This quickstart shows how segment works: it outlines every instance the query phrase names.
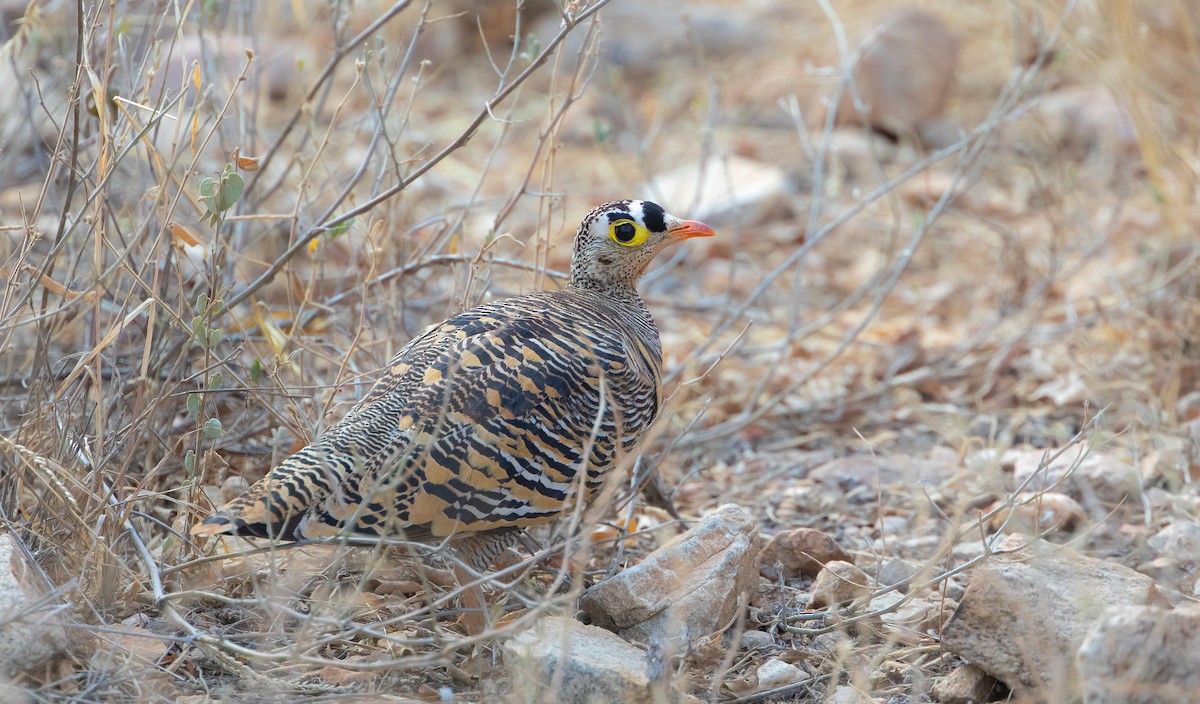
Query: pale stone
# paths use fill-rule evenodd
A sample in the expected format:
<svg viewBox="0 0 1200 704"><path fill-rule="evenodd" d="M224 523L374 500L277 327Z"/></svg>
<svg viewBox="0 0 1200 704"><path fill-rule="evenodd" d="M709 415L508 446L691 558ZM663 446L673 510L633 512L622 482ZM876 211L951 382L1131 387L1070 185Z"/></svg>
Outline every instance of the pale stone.
<svg viewBox="0 0 1200 704"><path fill-rule="evenodd" d="M814 608L843 605L867 596L870 592L872 584L870 578L861 570L850 563L839 561L833 561L826 564L818 575L813 585L811 605Z"/></svg>
<svg viewBox="0 0 1200 704"><path fill-rule="evenodd" d="M1096 499L1111 506L1138 494L1141 480L1136 467L1113 456L1096 451L1081 457L1086 448L1069 448L1060 454L1058 450L1011 450L1003 454L1002 465L1013 469L1013 485L1027 491L1038 491L1051 488L1082 500Z"/></svg>
<svg viewBox="0 0 1200 704"><path fill-rule="evenodd" d="M789 578L817 575L825 563L836 560L853 563L853 559L832 537L821 531L810 528L796 528L775 535L767 544L762 553L762 572L769 578L779 577L778 568L782 566L782 577Z"/></svg>
<svg viewBox="0 0 1200 704"><path fill-rule="evenodd" d="M838 458L813 469L808 477L827 486L835 485L844 490L859 486L873 487L898 483L937 484L949 478L956 472L956 464L954 460L939 453L933 453L930 457L855 455Z"/></svg>
<svg viewBox="0 0 1200 704"><path fill-rule="evenodd" d="M934 684L932 692L936 701L946 704L983 704L990 701L999 686L999 682L979 668L969 663L956 669L944 677L939 678Z"/></svg>
<svg viewBox="0 0 1200 704"><path fill-rule="evenodd" d="M861 46L859 59L851 71L862 111L854 103L855 94L848 87L838 108L837 121L866 124L894 135L915 136L918 126L942 116L955 77L959 42L937 15L915 8L906 8L884 15Z"/></svg>
<svg viewBox="0 0 1200 704"><path fill-rule="evenodd" d="M738 156L711 157L704 163L688 164L659 176L642 187L644 191L650 193L668 209L688 207L691 216L717 226L724 224L735 218L742 222L756 222L762 219L759 215L796 190L782 167Z"/></svg>
<svg viewBox="0 0 1200 704"><path fill-rule="evenodd" d="M852 686L845 685L837 687L825 700L826 704L876 704L876 700Z"/></svg>
<svg viewBox="0 0 1200 704"><path fill-rule="evenodd" d="M759 685L758 691L770 690L796 683L808 678L809 674L800 668L773 657L758 667L757 672Z"/></svg>
<svg viewBox="0 0 1200 704"><path fill-rule="evenodd" d="M57 608L54 602L47 602L44 591L26 561L12 534L2 534L0 538L0 676L20 672L42 663L64 650L68 644L66 632L56 612Z"/></svg>
<svg viewBox="0 0 1200 704"><path fill-rule="evenodd" d="M877 581L881 586L890 586L904 582L919 573L920 568L916 565L898 557L893 557L883 565L878 574ZM910 586L901 586L898 591L905 593L909 590Z"/></svg>
<svg viewBox="0 0 1200 704"><path fill-rule="evenodd" d="M1195 702L1200 694L1200 611L1194 608L1170 610L1144 606L1115 606L1106 610L1078 650L1078 663L1083 686L1084 701L1088 704L1186 704Z"/></svg>
<svg viewBox="0 0 1200 704"><path fill-rule="evenodd" d="M890 636L899 642L916 644L928 638L927 631L939 631L941 624L951 613L955 604L951 601L948 605L941 599L912 598L885 613L880 617ZM867 610L873 612L886 608L904 597L898 592L890 592L872 600Z"/></svg>
<svg viewBox="0 0 1200 704"><path fill-rule="evenodd" d="M1179 520L1162 529L1148 540L1148 544L1161 555L1172 559L1183 565L1193 566L1200 565L1200 524L1193 521Z"/></svg>
<svg viewBox="0 0 1200 704"><path fill-rule="evenodd" d="M564 704L607 704L611 702L653 701L654 688L648 674L647 653L606 630L563 617L547 617L503 644L505 660L512 675L513 689L511 702L541 702L554 686L554 701Z"/></svg>
<svg viewBox="0 0 1200 704"><path fill-rule="evenodd" d="M737 611L739 599L746 599L758 585L761 542L754 519L746 510L734 505L724 505L686 533L655 551L642 562L589 588L582 597L580 605L595 624L616 632L625 639L643 643L692 642L713 633L729 624Z"/></svg>
<svg viewBox="0 0 1200 704"><path fill-rule="evenodd" d="M1003 507L998 503L993 507L1001 507L1001 510L993 514L988 524L992 531L998 531L1006 528L1013 531L1032 534L1039 534L1045 532L1074 532L1088 521L1086 512L1076 500L1063 493L1047 491L1038 493L1024 492L1012 497L1011 508Z"/></svg>
<svg viewBox="0 0 1200 704"><path fill-rule="evenodd" d="M775 637L771 634L763 631L755 630L749 630L742 633L740 644L742 648L747 650L772 648L776 645Z"/></svg>
<svg viewBox="0 0 1200 704"><path fill-rule="evenodd" d="M1009 686L1018 696L1030 701L1069 701L1081 693L1081 684L1073 655L1105 608L1111 605L1145 605L1159 597L1152 579L1121 565L1079 555L1070 549L1022 536L1010 536L997 546L998 553L972 571L969 585L957 609L942 630L942 646L949 652L959 655Z"/></svg>

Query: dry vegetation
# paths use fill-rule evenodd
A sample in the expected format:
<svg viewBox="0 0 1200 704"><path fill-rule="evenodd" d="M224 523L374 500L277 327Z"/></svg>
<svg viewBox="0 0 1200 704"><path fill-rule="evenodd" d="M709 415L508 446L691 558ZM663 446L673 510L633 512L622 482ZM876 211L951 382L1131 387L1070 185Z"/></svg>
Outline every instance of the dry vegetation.
<svg viewBox="0 0 1200 704"><path fill-rule="evenodd" d="M632 562L680 531L667 506L689 521L728 501L751 508L766 534L801 525L823 528L866 565L900 555L928 565L927 588L952 593L965 559L955 543L992 534L1030 496L980 450L1057 450L1075 442L1139 472L1143 488L1125 501L1084 503L1086 517L1051 537L1136 567L1145 557L1145 537L1171 516L1196 514L1200 432L1200 247L1195 240L1200 20L1188 0L933 4L962 42L949 115L965 129L938 151L873 137L825 119L857 41L887 0L624 5L497 2L199 3L3 1L0 95L0 519L28 550L47 598L25 620L67 623L70 648L10 681L32 701L322 696L497 701L509 687L496 642L546 612L568 608L581 587ZM490 577L493 609L482 632L462 618L460 585L381 548L269 548L234 539L196 545L186 528L342 415L392 353L425 325L483 300L560 284L575 223L597 201L647 196L682 215L709 219L723 236L679 251L653 271L643 289L663 333L670 404L631 477L654 468L662 480L648 496L625 490L577 524L535 534L543 567L518 564ZM893 701L923 701L928 679L950 666L930 632L840 653L809 686L775 694L779 702L818 696L831 677ZM818 634L847 624L790 599L804 584L768 581L737 627L770 632L778 649L803 654ZM711 701L762 701L748 680L763 652L701 647L667 664L694 694ZM785 176L760 197L713 201L758 188L771 168ZM832 478L809 470L843 456L858 464ZM893 681L874 676L884 660L912 669ZM560 557L573 534L592 538L591 548Z"/></svg>

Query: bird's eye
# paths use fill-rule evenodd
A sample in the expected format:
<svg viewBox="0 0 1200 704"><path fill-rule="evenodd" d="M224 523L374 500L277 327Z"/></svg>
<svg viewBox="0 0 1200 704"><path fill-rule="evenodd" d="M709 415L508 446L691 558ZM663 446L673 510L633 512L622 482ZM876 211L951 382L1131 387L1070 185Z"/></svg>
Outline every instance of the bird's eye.
<svg viewBox="0 0 1200 704"><path fill-rule="evenodd" d="M633 220L624 219L614 222L610 227L610 237L618 243L627 246L637 246L642 244L649 238L650 232L643 227L639 227Z"/></svg>

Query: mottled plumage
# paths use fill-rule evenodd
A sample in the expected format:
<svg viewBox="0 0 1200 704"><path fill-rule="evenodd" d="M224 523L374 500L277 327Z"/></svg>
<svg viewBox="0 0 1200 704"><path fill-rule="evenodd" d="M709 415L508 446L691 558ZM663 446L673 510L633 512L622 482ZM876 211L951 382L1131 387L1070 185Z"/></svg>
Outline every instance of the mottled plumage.
<svg viewBox="0 0 1200 704"><path fill-rule="evenodd" d="M396 354L374 387L336 426L279 465L243 494L193 528L194 535L229 533L293 540L350 533L424 540L451 538L477 547L487 561L522 528L550 521L569 507L581 488L590 497L622 454L634 448L659 411L661 353L658 330L634 286L655 254L669 244L690 237L714 234L704 225L667 216L655 203L618 201L595 208L583 221L576 236L570 283L564 290L539 292L482 305L430 327Z"/></svg>

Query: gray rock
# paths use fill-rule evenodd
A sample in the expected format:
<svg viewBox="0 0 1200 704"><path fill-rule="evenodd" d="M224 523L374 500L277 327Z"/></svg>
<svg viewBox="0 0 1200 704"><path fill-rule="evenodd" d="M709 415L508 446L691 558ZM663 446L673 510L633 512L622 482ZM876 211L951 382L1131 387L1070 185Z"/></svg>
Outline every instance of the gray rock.
<svg viewBox="0 0 1200 704"><path fill-rule="evenodd" d="M964 563L977 558L988 551L987 543L976 536L971 535L966 537L960 542L955 544L951 550L951 559L958 563Z"/></svg>
<svg viewBox="0 0 1200 704"><path fill-rule="evenodd" d="M33 700L31 693L25 689L13 684L0 675L0 701L10 704L32 704Z"/></svg>
<svg viewBox="0 0 1200 704"><path fill-rule="evenodd" d="M720 56L745 55L764 50L763 35L769 29L750 12L729 12L728 8L718 3L702 2L677 3L673 2L648 2L644 0L636 3L612 3L599 14L604 36L600 59L605 66L619 69L636 82L661 74L672 62L689 62L695 45L702 46L707 60ZM537 25L535 31L544 44L559 31L561 19L556 11ZM580 31L569 34L562 50L567 57L580 54L587 33ZM655 27L654 41L643 41L646 27Z"/></svg>
<svg viewBox="0 0 1200 704"><path fill-rule="evenodd" d="M1011 467L1013 474L1012 480L1014 487L1022 487L1026 491L1041 491L1061 484L1069 471L1077 471L1077 467L1085 461L1079 457L1085 448L1069 448L1060 454L1058 450L1053 449L1043 450L1011 450L1004 453L1002 458L1003 466Z"/></svg>
<svg viewBox="0 0 1200 704"><path fill-rule="evenodd" d="M825 699L826 704L876 704L876 700L852 686L845 685L839 686Z"/></svg>
<svg viewBox="0 0 1200 704"><path fill-rule="evenodd" d="M1107 605L1146 605L1159 597L1152 579L1120 565L1079 555L1063 547L1021 536L1010 536L998 545L998 554L975 569L961 602L942 631L942 646L948 651L963 657L1010 687L1018 697L1030 701L1069 701L1081 693L1081 684L1073 655Z"/></svg>
<svg viewBox="0 0 1200 704"><path fill-rule="evenodd" d="M903 643L915 645L928 637L927 631L939 631L942 623L952 612L954 603L948 605L939 598L931 599L913 598L882 615L881 619L890 638ZM897 592L890 592L871 601L868 610L874 612L890 605L886 597L899 596Z"/></svg>
<svg viewBox="0 0 1200 704"><path fill-rule="evenodd" d="M740 644L742 648L747 650L756 649L762 649L774 647L776 643L775 637L771 634L763 631L755 630L749 630L742 633Z"/></svg>
<svg viewBox="0 0 1200 704"><path fill-rule="evenodd" d="M893 613L900 608L900 604L906 596L897 591L889 591L871 599L866 609L871 612L884 611L888 613Z"/></svg>
<svg viewBox="0 0 1200 704"><path fill-rule="evenodd" d="M849 657L855 645L853 640L844 631L832 631L815 636L809 644L809 648L827 662L842 663Z"/></svg>
<svg viewBox="0 0 1200 704"><path fill-rule="evenodd" d="M581 599L581 607L595 624L616 632L623 638L644 643L690 642L711 634L728 624L735 615L739 598L749 594L757 587L761 541L753 518L744 508L725 504L686 533L652 553L643 562L589 588Z"/></svg>
<svg viewBox="0 0 1200 704"><path fill-rule="evenodd" d="M811 528L802 527L782 532L772 537L763 550L761 561L764 576L773 579L779 576L778 570L782 567L782 576L789 578L817 575L824 564L834 560L853 563L853 559L832 537L821 531Z"/></svg>
<svg viewBox="0 0 1200 704"><path fill-rule="evenodd" d="M872 586L871 580L863 571L852 564L840 561L832 561L824 565L813 584L811 606L815 608L843 605L868 595Z"/></svg>
<svg viewBox="0 0 1200 704"><path fill-rule="evenodd" d="M916 130L923 146L929 150L938 150L946 148L963 139L967 131L956 121L942 117L924 121L916 126Z"/></svg>
<svg viewBox="0 0 1200 704"><path fill-rule="evenodd" d="M958 668L935 682L932 692L935 700L944 704L983 704L992 700L1000 687L1000 683L979 668L969 663Z"/></svg>
<svg viewBox="0 0 1200 704"><path fill-rule="evenodd" d="M66 649L68 642L66 632L56 613L56 604L45 599L46 595L31 570L13 536L7 533L0 536L0 677L17 673L40 664Z"/></svg>
<svg viewBox="0 0 1200 704"><path fill-rule="evenodd" d="M1200 694L1200 610L1194 608L1171 610L1142 606L1115 606L1106 610L1077 652L1078 665L1083 685L1084 702L1088 704L1183 704L1195 702Z"/></svg>
<svg viewBox="0 0 1200 704"><path fill-rule="evenodd" d="M836 486L844 490L860 486L874 487L898 483L937 484L951 477L956 470L955 460L934 452L930 457L857 455L838 458L813 469L809 475L811 479L827 486Z"/></svg>
<svg viewBox="0 0 1200 704"><path fill-rule="evenodd" d="M1093 497L1106 505L1114 505L1138 494L1141 480L1138 468L1113 456L1094 451L1080 458L1086 448L1068 449L1056 459L1048 461L1058 450L1011 450L1004 453L1001 462L1012 469L1014 486L1025 484L1025 491L1039 491L1053 486L1077 499L1086 501ZM1072 476L1063 481L1069 471Z"/></svg>
<svg viewBox="0 0 1200 704"><path fill-rule="evenodd" d="M1181 565L1192 566L1200 565L1200 524L1192 521L1179 520L1162 529L1148 540L1148 544L1162 556L1173 559Z"/></svg>
<svg viewBox="0 0 1200 704"><path fill-rule="evenodd" d="M758 691L770 690L799 682L808 678L808 673L796 666L772 657L757 668L758 683Z"/></svg>
<svg viewBox="0 0 1200 704"><path fill-rule="evenodd" d="M692 216L719 227L736 221L744 224L764 221L766 214L787 206L787 199L796 190L784 169L779 166L736 156L715 156L702 163L687 164L657 177L642 187L643 191L656 194L655 199L662 202L665 207L687 208Z"/></svg>
<svg viewBox="0 0 1200 704"><path fill-rule="evenodd" d="M554 686L554 700L563 704L607 704L611 702L653 701L654 693L647 671L647 653L606 630L562 617L548 617L540 620L532 627L506 642L503 647L506 664L512 674L514 702L541 702Z"/></svg>
<svg viewBox="0 0 1200 704"><path fill-rule="evenodd" d="M892 557L879 571L877 581L881 586L891 586L905 581L916 575L921 570L918 566L898 557ZM910 586L905 586L898 589L903 593L907 593Z"/></svg>
<svg viewBox="0 0 1200 704"><path fill-rule="evenodd" d="M1175 558L1165 557L1157 557L1136 566L1137 571L1147 575L1160 585L1169 588L1183 591L1193 588L1195 581L1195 575L1190 573Z"/></svg>
<svg viewBox="0 0 1200 704"><path fill-rule="evenodd" d="M1114 506L1133 497L1137 497L1141 489L1142 479L1139 469L1132 464L1109 455L1094 453L1082 462L1077 472L1077 484L1081 485L1079 491L1086 500L1088 492L1107 505Z"/></svg>
<svg viewBox="0 0 1200 704"><path fill-rule="evenodd" d="M1075 499L1063 493L1052 491L1023 492L1011 497L1014 503L1011 511L1006 509L993 514L988 524L992 531L998 531L1005 528L1014 532L1033 534L1040 534L1048 532L1074 532L1087 521L1087 513ZM993 507L999 507L1001 503L997 502Z"/></svg>
<svg viewBox="0 0 1200 704"><path fill-rule="evenodd" d="M917 8L905 8L887 14L877 24L861 47L861 55L853 70L854 83L864 111L856 109L851 91L847 90L838 109L838 120L866 124L896 135L913 135L921 124L941 117L955 76L959 41L937 16Z"/></svg>

